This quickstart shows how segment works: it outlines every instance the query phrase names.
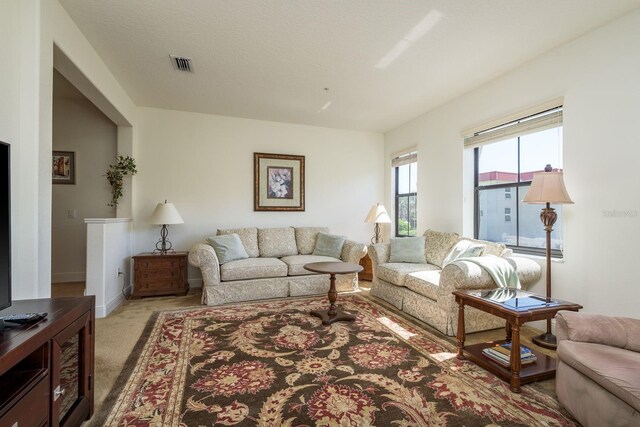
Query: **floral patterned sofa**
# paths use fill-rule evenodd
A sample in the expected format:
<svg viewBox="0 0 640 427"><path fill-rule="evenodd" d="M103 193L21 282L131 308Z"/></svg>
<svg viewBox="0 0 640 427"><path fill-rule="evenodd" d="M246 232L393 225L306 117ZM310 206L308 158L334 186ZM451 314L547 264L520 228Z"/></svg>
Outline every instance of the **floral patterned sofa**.
<svg viewBox="0 0 640 427"><path fill-rule="evenodd" d="M461 239L468 240L485 246L483 254L505 257L516 270L523 290L540 279L540 266L531 259L512 256L512 251L504 245L486 241L462 238L457 233L447 233L428 230L424 233L425 239L425 258L427 263L390 263L390 243L382 243L369 246L369 254L372 261L373 275L371 295L384 300L406 313L432 326L448 336L454 336L457 330L458 310L452 291L461 289L468 290L491 289L497 286L489 273L474 263L467 261L455 261L443 267L443 261ZM465 307L465 328L468 333L504 327L504 320L497 317L470 307Z"/></svg>
<svg viewBox="0 0 640 427"><path fill-rule="evenodd" d="M189 263L193 266L201 269L203 280L203 288L202 303L208 305L218 305L235 302L281 297L310 295L326 293L329 287L329 275L316 274L304 269L305 264L315 262L343 261L357 264L367 251L367 246L347 239L343 246L340 259L324 256L313 255L318 233L329 233L328 227L284 227L280 228L245 228L218 230L217 235L237 234L250 258L231 261L221 265L213 247L205 243L197 243L189 253ZM339 292L357 289L357 274L336 275L336 287Z"/></svg>

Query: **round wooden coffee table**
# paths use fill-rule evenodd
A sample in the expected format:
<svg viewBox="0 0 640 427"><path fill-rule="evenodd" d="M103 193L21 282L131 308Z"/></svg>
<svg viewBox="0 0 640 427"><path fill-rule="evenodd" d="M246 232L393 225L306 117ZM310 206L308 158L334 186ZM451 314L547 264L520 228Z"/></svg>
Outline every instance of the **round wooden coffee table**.
<svg viewBox="0 0 640 427"><path fill-rule="evenodd" d="M321 319L323 325L329 325L338 321L354 321L356 316L345 312L335 305L337 298L337 293L335 285L336 274L341 274L356 273L362 271L363 267L357 264L341 262L318 262L303 265L305 269L313 272L326 274L330 274L330 288L328 294L330 305L328 310L312 310L310 314Z"/></svg>

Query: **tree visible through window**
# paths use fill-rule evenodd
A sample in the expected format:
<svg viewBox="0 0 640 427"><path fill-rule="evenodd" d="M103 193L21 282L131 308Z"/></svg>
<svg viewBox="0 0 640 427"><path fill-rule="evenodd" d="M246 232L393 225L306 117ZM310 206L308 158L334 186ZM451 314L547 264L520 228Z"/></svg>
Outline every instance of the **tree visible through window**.
<svg viewBox="0 0 640 427"><path fill-rule="evenodd" d="M476 237L480 239L504 243L519 252L544 254L545 245L545 232L540 217L541 205L521 203L530 186L534 173L543 171L546 164L551 164L554 170L563 170L562 149L562 129L560 108L560 119L554 124L543 126L540 130L528 128L519 135L513 136L513 131L507 138L475 148L475 181ZM552 205L556 210L558 218L551 236L552 255L561 257L562 243L562 206ZM531 118L513 122L518 125ZM501 127L502 132L508 125Z"/></svg>
<svg viewBox="0 0 640 427"><path fill-rule="evenodd" d="M395 218L396 230L395 235L398 237L415 236L417 233L417 161L395 167Z"/></svg>

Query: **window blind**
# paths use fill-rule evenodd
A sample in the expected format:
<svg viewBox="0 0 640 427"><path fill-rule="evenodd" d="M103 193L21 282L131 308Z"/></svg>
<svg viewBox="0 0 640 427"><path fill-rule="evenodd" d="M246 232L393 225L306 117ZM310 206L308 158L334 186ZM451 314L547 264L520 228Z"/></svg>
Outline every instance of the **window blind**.
<svg viewBox="0 0 640 427"><path fill-rule="evenodd" d="M478 132L470 136L464 138L464 148L470 148L480 146L488 143L492 143L556 127L561 126L563 121L563 110L561 106L549 110L516 120Z"/></svg>
<svg viewBox="0 0 640 427"><path fill-rule="evenodd" d="M397 167L408 164L412 163L417 162L417 152L412 152L392 159L392 167Z"/></svg>

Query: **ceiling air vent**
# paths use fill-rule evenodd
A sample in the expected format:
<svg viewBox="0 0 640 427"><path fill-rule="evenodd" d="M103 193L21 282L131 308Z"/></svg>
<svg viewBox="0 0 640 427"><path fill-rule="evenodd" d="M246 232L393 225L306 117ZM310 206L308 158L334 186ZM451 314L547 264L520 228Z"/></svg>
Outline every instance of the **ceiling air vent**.
<svg viewBox="0 0 640 427"><path fill-rule="evenodd" d="M193 62L191 58L178 56L174 55L170 55L171 60L175 70L189 72L194 72L193 66Z"/></svg>

